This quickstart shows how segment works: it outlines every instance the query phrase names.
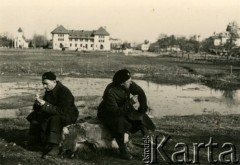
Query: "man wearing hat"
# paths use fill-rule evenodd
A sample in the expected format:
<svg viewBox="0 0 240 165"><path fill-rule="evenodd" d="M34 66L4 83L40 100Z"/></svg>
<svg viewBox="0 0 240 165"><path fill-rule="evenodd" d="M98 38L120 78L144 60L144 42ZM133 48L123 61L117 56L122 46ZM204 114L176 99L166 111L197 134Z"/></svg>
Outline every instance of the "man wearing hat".
<svg viewBox="0 0 240 165"><path fill-rule="evenodd" d="M54 156L58 155L59 151L59 144L61 140L63 127L67 125L75 123L78 117L79 113L77 108L74 103L74 97L69 89L60 82L56 80L55 74L51 72L47 72L42 75L42 83L45 90L45 93L42 100L37 94L33 108L33 112L28 115L27 119L30 123L30 135L36 138L45 145L43 153L43 157L50 156Z"/></svg>
<svg viewBox="0 0 240 165"><path fill-rule="evenodd" d="M98 108L98 115L97 113L99 119L106 128L108 128L112 135L116 140L118 144L120 152L122 158L130 160L132 157L128 151L124 142L124 133L134 133L141 130L143 136L148 134L148 130L154 131L155 127L150 118L146 114L148 109L147 100L146 96L142 88L132 81L130 72L125 69L117 71L113 77L112 83L108 84L104 92L103 96L103 100L100 104ZM138 96L139 107L136 111L131 103L130 93L132 95Z"/></svg>

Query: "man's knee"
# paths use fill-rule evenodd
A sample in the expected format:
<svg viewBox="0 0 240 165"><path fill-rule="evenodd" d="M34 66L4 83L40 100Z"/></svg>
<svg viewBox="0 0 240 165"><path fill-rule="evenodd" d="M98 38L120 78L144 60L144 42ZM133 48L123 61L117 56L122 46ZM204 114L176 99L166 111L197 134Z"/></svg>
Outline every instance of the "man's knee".
<svg viewBox="0 0 240 165"><path fill-rule="evenodd" d="M61 131L63 127L62 122L62 121L61 117L56 115L57 116L54 116L50 117L49 121L49 125L50 131L53 130Z"/></svg>
<svg viewBox="0 0 240 165"><path fill-rule="evenodd" d="M36 123L33 124L32 122L30 125L29 131L29 135L33 135L37 136L40 135L41 131L41 125Z"/></svg>
<svg viewBox="0 0 240 165"><path fill-rule="evenodd" d="M51 116L49 120L49 122L53 124L56 123L57 124L61 124L62 122L62 118L60 116L56 115L52 116Z"/></svg>
<svg viewBox="0 0 240 165"><path fill-rule="evenodd" d="M119 123L123 123L127 122L127 118L125 116L121 116L119 117L115 120Z"/></svg>

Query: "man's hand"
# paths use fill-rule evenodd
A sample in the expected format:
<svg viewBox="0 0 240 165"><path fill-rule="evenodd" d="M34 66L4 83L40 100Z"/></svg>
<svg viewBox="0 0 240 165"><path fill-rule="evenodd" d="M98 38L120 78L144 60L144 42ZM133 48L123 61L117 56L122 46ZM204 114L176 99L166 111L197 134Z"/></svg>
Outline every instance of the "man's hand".
<svg viewBox="0 0 240 165"><path fill-rule="evenodd" d="M37 93L35 99L38 105L39 104L41 106L45 104L45 101L44 100L40 98L38 94Z"/></svg>
<svg viewBox="0 0 240 165"><path fill-rule="evenodd" d="M138 101L138 95L135 95L130 98L130 103L133 105L137 103Z"/></svg>

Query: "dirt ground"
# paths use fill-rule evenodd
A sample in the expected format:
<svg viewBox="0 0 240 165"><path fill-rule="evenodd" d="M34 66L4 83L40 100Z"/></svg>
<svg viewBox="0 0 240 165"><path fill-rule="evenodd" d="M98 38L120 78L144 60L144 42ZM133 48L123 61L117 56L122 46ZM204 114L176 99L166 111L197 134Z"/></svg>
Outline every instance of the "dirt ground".
<svg viewBox="0 0 240 165"><path fill-rule="evenodd" d="M20 78L18 82L18 86L11 86L11 88L6 91L2 90L0 102L0 107L7 109L12 111L16 109L21 111L21 113L17 113L11 118L0 118L0 165L11 165L15 164L19 165L46 164L84 164L88 165L93 164L101 164L105 165L110 164L127 164L132 165L139 164L143 164L143 159L144 149L142 145L143 140L139 132L131 136L132 144L133 144L130 148L134 159L130 161L123 160L119 158L119 151L115 149L103 149L95 151L89 150L78 152L72 157L66 153L56 158L42 159L41 156L42 147L32 146L26 145L28 140L29 140L28 131L29 124L26 119L27 114L31 111L31 107L34 96L33 92L39 92L41 84L35 86L34 84L40 80L36 78L30 78L27 84L25 78ZM157 127L156 131L152 133L152 137L160 137L156 143L159 144L164 135L166 137L171 137L164 148L170 158L176 150L175 145L178 143L184 143L189 146L189 154L191 159L193 159L193 144L196 143L200 144L201 143L208 144L211 137L214 143L218 143L218 148L214 148L214 158L218 159L220 153L230 149L226 148L221 148L223 144L228 142L234 145L236 149L237 156L240 157L240 142L239 138L240 134L239 124L240 124L239 115L221 115L218 113L211 113L213 114L184 116L167 116L153 119ZM80 113L81 118L92 116L96 116L97 105L98 105L101 99L99 96L77 96L75 99L81 114ZM207 148L202 148L199 153L199 164L209 164L207 156ZM161 156L157 154L157 164L168 164ZM18 93L22 96L16 96L18 90L24 93ZM225 158L229 160L229 153ZM10 81L13 78L9 78Z"/></svg>
<svg viewBox="0 0 240 165"><path fill-rule="evenodd" d="M68 154L61 157L46 159L41 159L41 148L27 147L24 142L27 141L28 122L23 118L17 118L15 119L0 119L0 164L3 165L23 164L21 165L42 164L88 164L86 165L95 164L127 164L131 165L136 164L143 164L142 160L143 158L143 147L138 145L133 145L131 152L134 157L134 159L130 161L123 160L118 157L118 151L114 149L100 150L96 152L90 151L80 152L74 157L70 158ZM206 115L199 116L184 116L178 117L176 116L166 117L159 119L155 119L154 121L157 126L157 130L152 134L155 136L159 136L158 144L163 137L172 136L164 148L167 154L170 155L177 149L175 147L176 143L185 143L189 146L190 156L191 160L193 157L193 143L209 143L211 136L214 143L218 143L218 148L214 148L213 157L217 160L220 153L230 149L221 147L226 142L234 144L236 148L237 157L240 156L240 145L239 137L240 133L239 126L240 123L239 116L234 115L230 116ZM207 159L207 149L200 149L199 164L210 164ZM139 144L143 141L139 133L137 133L131 137L134 144ZM158 155L157 159L159 164L168 164ZM227 155L225 159L229 159L229 155Z"/></svg>

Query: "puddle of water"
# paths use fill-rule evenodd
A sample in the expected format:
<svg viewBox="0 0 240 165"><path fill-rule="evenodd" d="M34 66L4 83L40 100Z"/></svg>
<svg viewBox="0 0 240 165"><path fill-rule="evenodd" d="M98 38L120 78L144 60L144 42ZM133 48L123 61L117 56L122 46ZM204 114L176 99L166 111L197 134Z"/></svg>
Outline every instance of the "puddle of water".
<svg viewBox="0 0 240 165"><path fill-rule="evenodd" d="M240 95L239 89L238 91L216 91L209 88L203 85L195 84L191 84L183 86L161 85L141 80L134 81L141 86L144 90L147 96L149 103L150 107L153 109L152 114L153 116L158 117L169 115L186 115L214 113L227 114L239 114L240 103L239 99ZM60 80L65 85L70 88L74 96L102 96L104 90L107 84L111 82L111 79L83 78L64 78ZM39 93L43 94L44 90L43 90L41 82L32 83L30 84L26 82L17 83L16 81L11 83L0 83L0 99L12 96L21 96L21 93L28 93L32 94ZM3 114L0 113L1 118Z"/></svg>
<svg viewBox="0 0 240 165"><path fill-rule="evenodd" d="M3 109L5 110L0 110L0 118L16 118L17 114L18 116L19 110L15 109Z"/></svg>

